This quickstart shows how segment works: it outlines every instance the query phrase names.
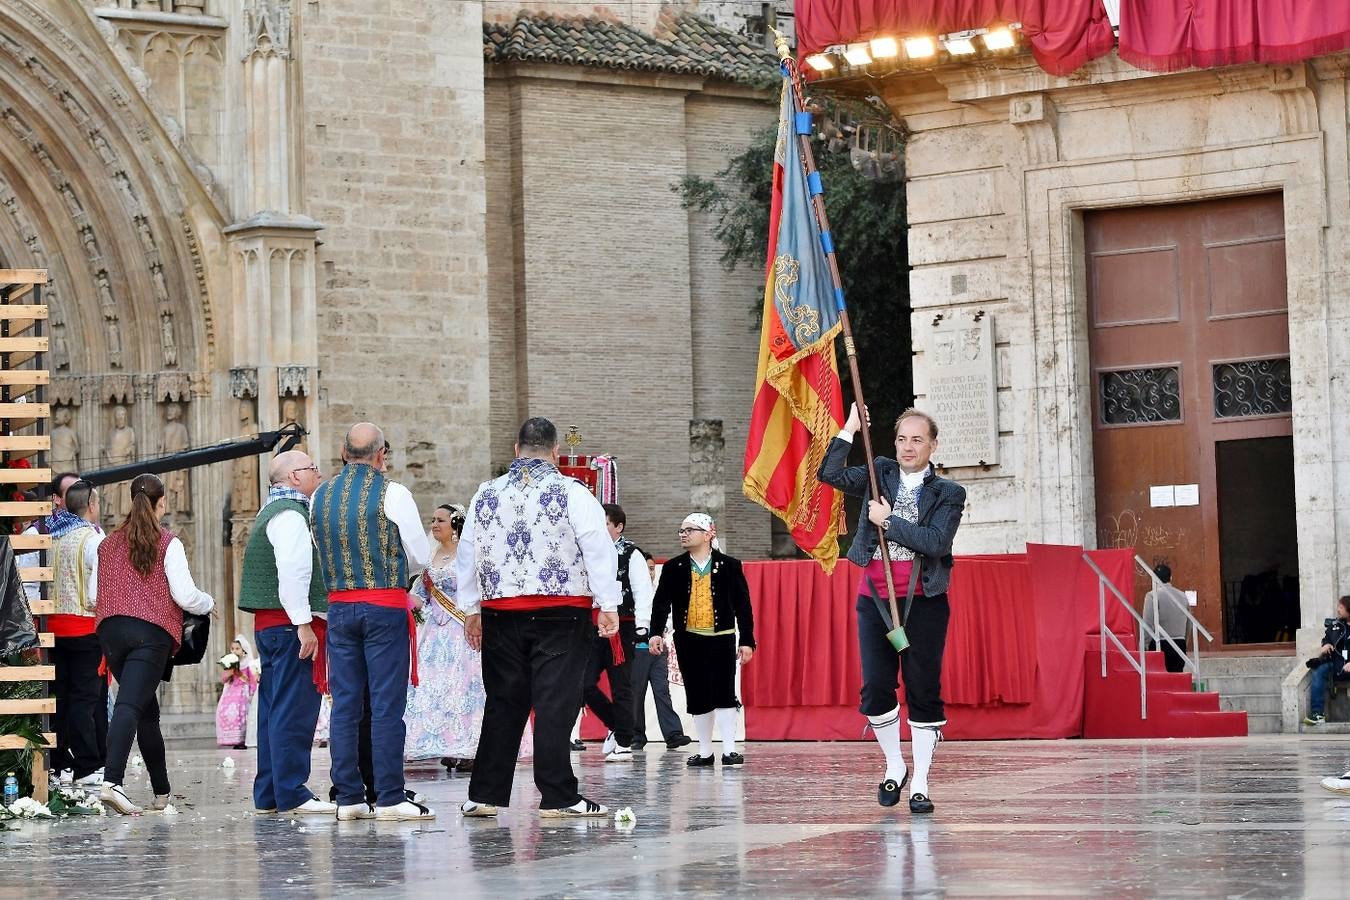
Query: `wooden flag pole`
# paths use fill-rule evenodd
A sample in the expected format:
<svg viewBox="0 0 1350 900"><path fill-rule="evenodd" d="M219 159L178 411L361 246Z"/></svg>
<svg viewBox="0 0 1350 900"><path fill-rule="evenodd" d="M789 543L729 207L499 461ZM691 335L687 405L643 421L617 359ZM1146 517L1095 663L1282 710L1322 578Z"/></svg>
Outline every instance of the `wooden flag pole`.
<svg viewBox="0 0 1350 900"><path fill-rule="evenodd" d="M855 345L849 316L843 301L843 287L836 254L831 242L824 247L836 296L848 367L852 383L854 402L863 420L861 432L871 498L886 501L880 491L869 429L870 422L863 396ZM887 598L893 629L886 635L897 651L902 651L908 644L899 612L889 550L884 528L876 526L884 572ZM798 111L805 111L805 99L799 71L785 35L773 29L777 51L797 101ZM808 182L818 172L808 134L797 133L796 122L789 123L800 146L802 162ZM820 234L830 234L830 227L822 192L812 191L812 203Z"/></svg>

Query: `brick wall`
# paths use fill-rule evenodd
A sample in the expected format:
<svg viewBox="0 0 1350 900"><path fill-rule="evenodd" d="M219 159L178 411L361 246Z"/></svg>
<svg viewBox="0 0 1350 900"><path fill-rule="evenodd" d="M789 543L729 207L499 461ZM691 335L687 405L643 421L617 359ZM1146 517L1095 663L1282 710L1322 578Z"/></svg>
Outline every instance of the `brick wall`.
<svg viewBox="0 0 1350 900"><path fill-rule="evenodd" d="M490 149L488 161L489 302L491 310L493 462L507 462L515 427L526 414L550 416L560 427L579 426L586 451L617 453L630 537L662 556L679 551L673 530L690 506L689 418L722 418L727 428L727 528L738 554L761 555L768 551L768 519L740 497L739 478L757 342L747 311L758 273L722 271L706 217L691 218L672 189L688 171L711 176L745 143L752 122L772 116L769 105L750 96L704 97L700 81L559 67L526 67L489 71L487 114Z"/></svg>
<svg viewBox="0 0 1350 900"><path fill-rule="evenodd" d="M325 225L318 261L321 407L330 458L335 460L344 430L355 419L371 419L382 426L393 445L394 476L411 484L423 510L446 500L464 501L488 471L488 406L483 99L480 3L400 0L375 5L359 0L323 0L300 7L303 63L303 126L306 211Z"/></svg>
<svg viewBox="0 0 1350 900"><path fill-rule="evenodd" d="M687 217L691 265L692 336L694 416L723 420L726 445L725 485L726 509L719 524L730 552L744 558L768 557L770 548L770 513L744 498L741 488L743 457L755 384L759 334L757 311L762 303L763 275L758 263L745 264L728 273L719 262L723 247L714 236L716 215L694 212ZM748 145L753 130L773 124L775 109L760 99L704 93L691 96L685 105L689 174L711 179Z"/></svg>

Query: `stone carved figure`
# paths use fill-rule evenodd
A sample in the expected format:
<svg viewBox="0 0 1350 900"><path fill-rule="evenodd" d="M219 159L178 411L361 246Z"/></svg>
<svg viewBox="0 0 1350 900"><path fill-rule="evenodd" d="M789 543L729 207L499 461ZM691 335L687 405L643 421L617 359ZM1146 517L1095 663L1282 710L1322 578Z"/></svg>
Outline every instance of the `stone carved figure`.
<svg viewBox="0 0 1350 900"><path fill-rule="evenodd" d="M73 411L70 407L62 405L55 408L53 414L53 426L50 437L49 463L53 472L64 472L79 471L79 441L77 433L72 424Z"/></svg>
<svg viewBox="0 0 1350 900"><path fill-rule="evenodd" d="M126 407L119 404L113 408L113 427L109 433L104 450L105 463L109 466L115 466L133 462L136 457L136 434L129 422L129 413ZM107 506L107 511L115 515L119 521L127 516L131 510L130 481L113 485Z"/></svg>
<svg viewBox="0 0 1350 900"><path fill-rule="evenodd" d="M181 403L167 403L164 409L165 421L161 437L161 453L165 455L181 452L189 448L190 444L189 434L186 426L183 422L184 409ZM163 476L169 512L176 516L191 514L190 472L185 469L168 472Z"/></svg>
<svg viewBox="0 0 1350 900"><path fill-rule="evenodd" d="M161 347L162 347L163 360L165 367L174 367L178 364L176 343L172 315L168 312L163 312L160 316Z"/></svg>
<svg viewBox="0 0 1350 900"><path fill-rule="evenodd" d="M255 514L259 508L260 501L259 496L258 461L256 457L248 456L235 461L233 467L231 490L231 509L235 516ZM238 406L241 438L252 438L257 436L257 427L254 420L253 404L247 400L241 400Z"/></svg>

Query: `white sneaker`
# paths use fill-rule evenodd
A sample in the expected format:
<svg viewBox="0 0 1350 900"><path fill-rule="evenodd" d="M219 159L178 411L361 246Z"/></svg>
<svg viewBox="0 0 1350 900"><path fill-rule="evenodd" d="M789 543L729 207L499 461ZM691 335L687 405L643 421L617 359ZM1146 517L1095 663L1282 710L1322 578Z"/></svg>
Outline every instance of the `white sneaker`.
<svg viewBox="0 0 1350 900"><path fill-rule="evenodd" d="M1348 771L1341 776L1324 778L1320 783L1323 788L1334 793L1350 795L1350 771Z"/></svg>
<svg viewBox="0 0 1350 900"><path fill-rule="evenodd" d="M147 808L151 811L162 812L170 805L171 794L155 795Z"/></svg>
<svg viewBox="0 0 1350 900"><path fill-rule="evenodd" d="M617 744L605 757L605 762L628 762L633 760L633 750L629 747L625 747Z"/></svg>
<svg viewBox="0 0 1350 900"><path fill-rule="evenodd" d="M618 745L617 739L612 731L608 733L608 734L602 746L602 753L607 756L615 750Z"/></svg>
<svg viewBox="0 0 1350 900"><path fill-rule="evenodd" d="M461 814L465 817L494 817L498 815L498 807L490 804L480 804L470 800L466 800L460 807Z"/></svg>
<svg viewBox="0 0 1350 900"><path fill-rule="evenodd" d="M409 821L430 820L435 818L435 813L427 807L410 801L406 801L395 806L387 807L377 807L375 817L378 821Z"/></svg>
<svg viewBox="0 0 1350 900"><path fill-rule="evenodd" d="M375 813L371 806L363 802L358 804L342 805L336 806L336 818L340 821L347 821L367 819L372 819L376 817Z"/></svg>
<svg viewBox="0 0 1350 900"><path fill-rule="evenodd" d="M104 783L100 789L99 799L105 806L122 815L136 815L142 813L143 809L131 801L121 785Z"/></svg>
<svg viewBox="0 0 1350 900"><path fill-rule="evenodd" d="M63 785L71 785L74 781L74 773L72 769L62 769L59 774L59 783ZM100 775L99 783L101 784L102 779Z"/></svg>
<svg viewBox="0 0 1350 900"><path fill-rule="evenodd" d="M75 785L86 787L97 787L102 785L104 776L102 768L88 775L73 781ZM65 779L66 772L70 772L73 779L73 771L67 770L62 772L62 783L71 783Z"/></svg>
<svg viewBox="0 0 1350 900"><path fill-rule="evenodd" d="M574 805L558 809L540 809L540 818L571 818L606 817L610 811L604 805L595 803L583 797Z"/></svg>
<svg viewBox="0 0 1350 900"><path fill-rule="evenodd" d="M281 814L289 816L322 815L332 816L338 808L336 804L313 797L299 806L282 812Z"/></svg>

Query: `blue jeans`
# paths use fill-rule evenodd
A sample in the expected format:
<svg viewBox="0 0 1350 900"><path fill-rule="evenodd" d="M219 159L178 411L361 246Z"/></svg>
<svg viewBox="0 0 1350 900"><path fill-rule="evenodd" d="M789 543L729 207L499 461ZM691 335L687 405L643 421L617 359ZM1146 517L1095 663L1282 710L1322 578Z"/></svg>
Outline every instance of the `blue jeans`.
<svg viewBox="0 0 1350 900"><path fill-rule="evenodd" d="M364 603L343 602L330 605L327 637L330 691L332 698L330 725L331 773L339 805L352 805L366 801L359 765L358 734L368 688L370 705L373 772L377 806L394 806L406 801L403 768L405 737L404 717L409 679L410 642L407 610Z"/></svg>
<svg viewBox="0 0 1350 900"><path fill-rule="evenodd" d="M256 809L292 810L314 797L307 784L311 769L312 746L322 698L313 683L313 660L298 658L300 646L296 625L269 627L254 634L263 669L258 692L258 724L257 767L253 795Z"/></svg>
<svg viewBox="0 0 1350 900"><path fill-rule="evenodd" d="M1342 672L1344 661L1339 655L1333 654L1313 669L1310 680L1309 715L1314 716L1324 714L1329 687L1333 679L1342 680L1350 677Z"/></svg>

